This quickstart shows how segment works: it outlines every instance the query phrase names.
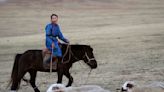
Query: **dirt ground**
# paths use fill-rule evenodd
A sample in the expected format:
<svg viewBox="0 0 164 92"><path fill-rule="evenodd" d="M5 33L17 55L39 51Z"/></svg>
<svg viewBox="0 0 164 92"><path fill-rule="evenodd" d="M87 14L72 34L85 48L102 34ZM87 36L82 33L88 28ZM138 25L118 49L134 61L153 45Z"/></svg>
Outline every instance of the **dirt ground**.
<svg viewBox="0 0 164 92"><path fill-rule="evenodd" d="M71 44L87 44L91 45L94 49L95 56L98 62L98 68L92 71L90 76L88 78L88 75L90 68L82 61L75 63L71 69L71 73L74 78L73 86L77 86L89 84L92 85L98 85L113 92L116 92L116 88L119 88L125 81L130 80L134 81L138 83L145 84L155 81L160 81L164 82L164 0L0 0L0 92L7 92L5 89L9 80L13 64L15 54L24 52L25 50L32 49L41 49L45 47L44 42L45 38L44 33L44 28L47 23L49 23L49 16L53 13L57 13L59 16L59 23L61 27L63 34L70 40ZM37 78L37 84L41 92L45 92L49 84L56 82L57 78L56 73L51 74L47 73L43 73L39 72ZM25 83L22 83L19 92L34 92L30 86L24 86ZM64 83L67 83L67 80L64 76Z"/></svg>

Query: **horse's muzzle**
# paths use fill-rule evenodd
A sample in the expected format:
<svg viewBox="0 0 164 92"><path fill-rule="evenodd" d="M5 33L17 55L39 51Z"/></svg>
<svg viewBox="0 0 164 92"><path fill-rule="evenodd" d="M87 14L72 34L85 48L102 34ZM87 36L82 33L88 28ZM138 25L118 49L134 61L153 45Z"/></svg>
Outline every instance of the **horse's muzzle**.
<svg viewBox="0 0 164 92"><path fill-rule="evenodd" d="M89 61L91 62L87 64L92 68L90 69L96 69L97 67L97 63L94 59L93 61Z"/></svg>

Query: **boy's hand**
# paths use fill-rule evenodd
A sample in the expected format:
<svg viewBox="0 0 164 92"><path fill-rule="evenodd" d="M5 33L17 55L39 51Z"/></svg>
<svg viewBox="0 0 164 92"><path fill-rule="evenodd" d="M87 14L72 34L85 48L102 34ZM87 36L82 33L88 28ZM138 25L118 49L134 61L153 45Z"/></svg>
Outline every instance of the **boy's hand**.
<svg viewBox="0 0 164 92"><path fill-rule="evenodd" d="M69 43L71 42L67 39L66 38L66 43L70 44Z"/></svg>
<svg viewBox="0 0 164 92"><path fill-rule="evenodd" d="M52 48L56 47L55 46L53 42L52 44Z"/></svg>

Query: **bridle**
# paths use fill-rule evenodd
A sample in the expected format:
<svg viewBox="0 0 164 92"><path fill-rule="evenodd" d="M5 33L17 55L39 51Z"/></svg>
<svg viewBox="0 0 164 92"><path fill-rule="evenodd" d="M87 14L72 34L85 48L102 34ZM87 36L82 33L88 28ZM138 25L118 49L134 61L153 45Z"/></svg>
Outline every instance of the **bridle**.
<svg viewBox="0 0 164 92"><path fill-rule="evenodd" d="M89 62L85 62L88 64L92 61L97 59L93 58L90 58L87 53L86 51L85 54L83 57L84 59L86 57L88 61Z"/></svg>

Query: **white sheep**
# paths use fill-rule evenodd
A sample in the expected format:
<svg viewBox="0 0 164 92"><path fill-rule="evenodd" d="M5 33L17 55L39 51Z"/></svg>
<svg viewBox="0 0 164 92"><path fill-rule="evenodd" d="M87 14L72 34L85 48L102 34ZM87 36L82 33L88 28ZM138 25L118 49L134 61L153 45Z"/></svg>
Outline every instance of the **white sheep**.
<svg viewBox="0 0 164 92"><path fill-rule="evenodd" d="M137 86L134 82L130 81L128 81L124 83L122 87L121 92L164 92L164 83L160 82L157 82L153 84L145 86Z"/></svg>
<svg viewBox="0 0 164 92"><path fill-rule="evenodd" d="M48 92L111 92L106 90L105 90L99 86L93 85L86 85L78 87L66 87L62 84L54 84L50 85L50 86L47 91Z"/></svg>

